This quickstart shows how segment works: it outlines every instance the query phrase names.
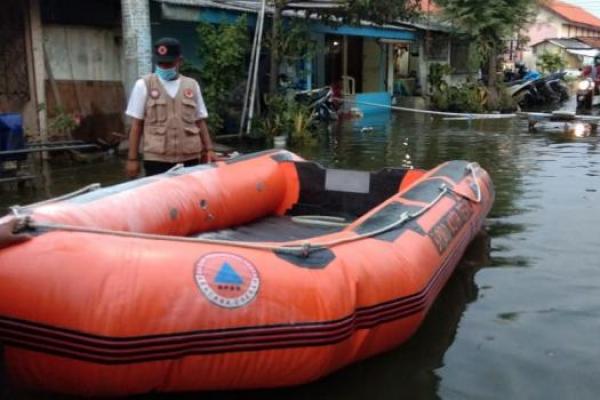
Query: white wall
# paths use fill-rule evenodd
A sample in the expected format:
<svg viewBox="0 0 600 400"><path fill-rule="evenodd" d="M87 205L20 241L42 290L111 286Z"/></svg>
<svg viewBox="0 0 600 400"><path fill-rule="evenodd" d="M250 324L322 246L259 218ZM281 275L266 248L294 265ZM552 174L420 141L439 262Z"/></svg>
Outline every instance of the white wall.
<svg viewBox="0 0 600 400"><path fill-rule="evenodd" d="M44 25L44 34L45 48L54 79L59 80L108 81L120 81L122 77L121 50L120 32L114 30L90 27L78 27L54 25Z"/></svg>

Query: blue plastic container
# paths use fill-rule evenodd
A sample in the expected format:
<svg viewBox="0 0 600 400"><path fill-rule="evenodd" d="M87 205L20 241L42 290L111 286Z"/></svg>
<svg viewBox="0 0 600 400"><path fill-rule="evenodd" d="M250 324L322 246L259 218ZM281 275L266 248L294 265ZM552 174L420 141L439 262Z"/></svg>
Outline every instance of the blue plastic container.
<svg viewBox="0 0 600 400"><path fill-rule="evenodd" d="M0 151L5 151L20 150L25 148L25 138L23 128L23 122L22 115L17 113L6 113L4 114L0 114ZM27 155L23 153L24 154L4 155L0 155L0 162L7 161L20 161L26 159Z"/></svg>

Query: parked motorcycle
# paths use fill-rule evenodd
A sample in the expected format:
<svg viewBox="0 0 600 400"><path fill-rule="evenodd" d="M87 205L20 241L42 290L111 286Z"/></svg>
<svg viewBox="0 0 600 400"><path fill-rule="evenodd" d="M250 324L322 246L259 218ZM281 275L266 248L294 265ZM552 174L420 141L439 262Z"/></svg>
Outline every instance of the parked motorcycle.
<svg viewBox="0 0 600 400"><path fill-rule="evenodd" d="M333 92L331 87L327 86L326 87L297 92L295 95L295 100L308 106L313 112L314 117L320 121L328 122L337 120L337 113L333 99Z"/></svg>
<svg viewBox="0 0 600 400"><path fill-rule="evenodd" d="M534 79L514 81L509 84L508 90L520 107L524 108L543 105L565 101L569 98L569 92L564 80L565 72L558 72L542 77L539 76Z"/></svg>
<svg viewBox="0 0 600 400"><path fill-rule="evenodd" d="M587 110L591 109L595 105L600 104L600 96L598 95L599 89L595 83L592 78L588 77L583 79L578 82L577 87L577 92L576 96L577 100L577 110Z"/></svg>

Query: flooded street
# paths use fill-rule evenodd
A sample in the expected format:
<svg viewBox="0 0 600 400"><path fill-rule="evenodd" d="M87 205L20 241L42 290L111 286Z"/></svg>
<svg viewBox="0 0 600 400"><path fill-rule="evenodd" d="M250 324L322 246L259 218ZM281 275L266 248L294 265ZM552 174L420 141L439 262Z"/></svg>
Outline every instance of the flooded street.
<svg viewBox="0 0 600 400"><path fill-rule="evenodd" d="M487 234L481 234L472 245L416 336L405 345L393 351L348 367L318 382L300 387L256 392L246 392L141 396L137 399L246 399L250 398L297 399L596 399L600 390L600 172L600 137L595 133L580 138L557 123L540 124L538 132L529 134L526 121L445 121L420 115L400 113L374 115L333 128L328 138L318 145L291 149L306 158L334 168L377 169L387 166L413 166L417 168L431 168L446 160L463 159L479 162L491 175L496 188L496 202L486 222ZM52 167L44 185L34 188L3 187L0 191L0 207L26 203L65 193L95 182L107 185L124 180L122 162L112 159L104 162ZM3 399L63 398L27 394L5 387Z"/></svg>

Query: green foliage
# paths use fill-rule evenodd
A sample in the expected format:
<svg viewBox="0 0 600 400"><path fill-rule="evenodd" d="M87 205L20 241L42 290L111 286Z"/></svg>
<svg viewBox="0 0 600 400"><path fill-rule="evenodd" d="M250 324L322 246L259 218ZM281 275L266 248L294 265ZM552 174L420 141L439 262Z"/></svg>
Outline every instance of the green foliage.
<svg viewBox="0 0 600 400"><path fill-rule="evenodd" d="M437 90L441 90L447 85L445 79L451 74L453 70L448 64L436 63L432 63L430 66L429 76L429 80L431 88L434 92Z"/></svg>
<svg viewBox="0 0 600 400"><path fill-rule="evenodd" d="M514 112L517 108L517 104L513 96L509 92L504 84L500 83L498 86L498 92L499 94L497 107L499 112Z"/></svg>
<svg viewBox="0 0 600 400"><path fill-rule="evenodd" d="M536 0L497 0L493 1L485 0L436 0L436 3L443 7L444 16L459 30L474 39L481 55L486 57L493 51L501 46L505 38L513 36L514 32L519 32L529 21L533 16L533 8Z"/></svg>
<svg viewBox="0 0 600 400"><path fill-rule="evenodd" d="M545 52L539 56L537 63L538 67L545 73L551 73L559 71L565 68L566 64L565 60L563 58L560 54L556 53Z"/></svg>
<svg viewBox="0 0 600 400"><path fill-rule="evenodd" d="M514 102L512 98L504 88L498 86L499 97L496 104L492 105L489 100L489 89L478 82L467 81L466 83L456 86L441 85L435 89L431 97L432 104L436 110L454 112L479 113L494 111L509 111L514 110Z"/></svg>
<svg viewBox="0 0 600 400"><path fill-rule="evenodd" d="M54 113L54 116L49 119L48 124L48 129L51 136L63 138L70 138L71 134L80 124L80 120L78 116L74 114L67 113L62 107L57 107Z"/></svg>
<svg viewBox="0 0 600 400"><path fill-rule="evenodd" d="M278 53L280 58L293 60L311 57L316 51L317 47L315 42L310 37L310 31L307 21L294 19L294 20L283 23L279 20L277 27L278 32L277 37ZM273 45L273 38L270 36L265 39L265 47L271 49Z"/></svg>
<svg viewBox="0 0 600 400"><path fill-rule="evenodd" d="M265 98L267 109L266 113L262 116L258 128L258 134L262 135L271 140L276 136L287 135L292 142L297 143L311 143L314 139L314 133L317 127L314 118L312 110L306 105L302 104L287 96L280 94L268 95Z"/></svg>
<svg viewBox="0 0 600 400"><path fill-rule="evenodd" d="M199 51L202 61L201 69L192 69L193 72L197 73L202 83L202 93L209 112L208 124L212 132L219 132L223 126L223 117L220 112L229 95L245 75L245 60L249 45L246 16L242 16L233 24L225 24L213 25L202 21L197 27L199 46Z"/></svg>

